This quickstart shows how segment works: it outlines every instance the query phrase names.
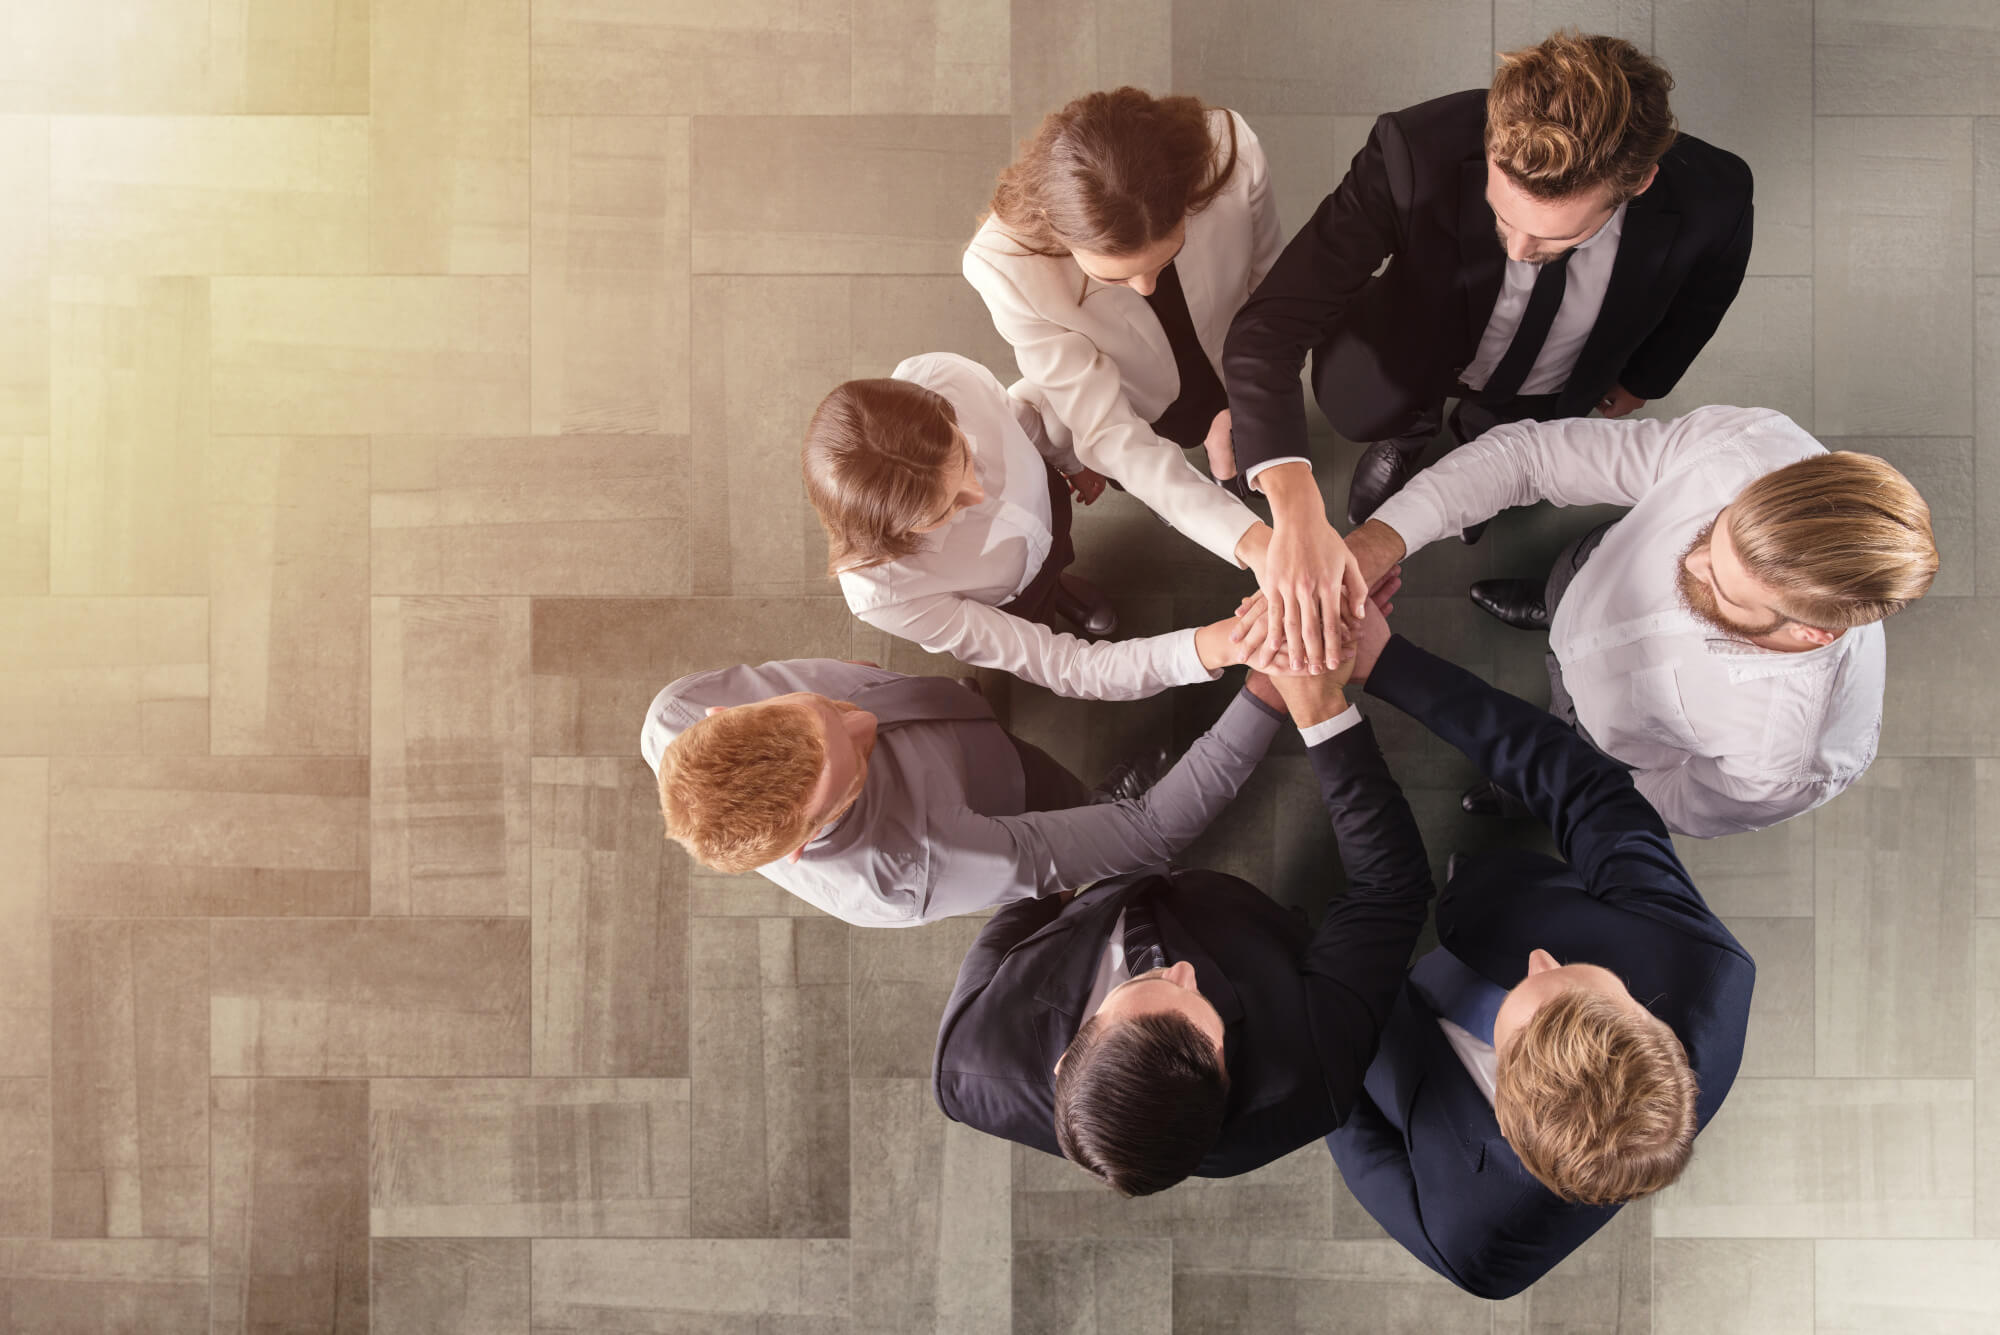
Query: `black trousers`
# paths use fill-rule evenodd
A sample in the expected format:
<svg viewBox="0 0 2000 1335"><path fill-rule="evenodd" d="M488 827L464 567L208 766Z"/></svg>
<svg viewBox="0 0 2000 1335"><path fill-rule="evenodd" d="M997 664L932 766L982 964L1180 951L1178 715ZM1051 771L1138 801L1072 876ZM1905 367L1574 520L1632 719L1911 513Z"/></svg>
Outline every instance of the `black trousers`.
<svg viewBox="0 0 2000 1335"><path fill-rule="evenodd" d="M1026 782L1026 811L1062 810L1091 804L1091 796L1087 787L1064 766L1039 748L1009 733L1009 738L1021 762Z"/></svg>
<svg viewBox="0 0 2000 1335"><path fill-rule="evenodd" d="M1361 443L1392 441L1410 459L1422 454L1443 426L1449 425L1454 444L1462 444L1501 423L1530 419L1544 420L1554 415L1559 394L1521 395L1490 403L1462 384L1442 388L1418 382L1431 376L1425 358L1415 348L1401 349L1393 338L1344 325L1312 355L1312 380L1315 397L1327 419L1344 438ZM1444 405L1455 396L1459 401L1447 425Z"/></svg>

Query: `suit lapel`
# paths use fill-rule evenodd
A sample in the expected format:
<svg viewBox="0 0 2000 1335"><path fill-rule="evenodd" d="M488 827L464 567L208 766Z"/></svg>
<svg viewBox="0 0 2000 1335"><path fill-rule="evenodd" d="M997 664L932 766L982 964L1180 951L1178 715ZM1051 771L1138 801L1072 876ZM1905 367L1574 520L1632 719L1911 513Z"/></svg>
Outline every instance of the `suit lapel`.
<svg viewBox="0 0 2000 1335"><path fill-rule="evenodd" d="M1475 353L1499 294L1506 261L1505 252L1498 239L1494 216L1485 196L1488 168L1483 153L1461 165L1459 240L1461 255L1459 278L1464 304L1464 342L1467 358Z"/></svg>
<svg viewBox="0 0 2000 1335"><path fill-rule="evenodd" d="M1680 219L1663 172L1650 190L1632 199L1627 208L1617 253L1598 316L1580 352L1565 388L1564 410L1588 413L1601 387L1608 388L1622 367L1604 365L1627 342L1632 323L1647 314L1646 295L1652 290L1679 229ZM1572 390L1590 397L1583 405L1573 401Z"/></svg>

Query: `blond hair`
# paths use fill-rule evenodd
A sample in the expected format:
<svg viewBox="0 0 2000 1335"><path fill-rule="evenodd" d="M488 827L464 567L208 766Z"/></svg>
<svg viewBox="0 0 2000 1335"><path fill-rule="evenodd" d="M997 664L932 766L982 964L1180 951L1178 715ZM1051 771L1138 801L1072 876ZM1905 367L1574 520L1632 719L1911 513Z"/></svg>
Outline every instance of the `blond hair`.
<svg viewBox="0 0 2000 1335"><path fill-rule="evenodd" d="M1503 54L1487 100L1486 149L1501 170L1519 189L1540 200L1562 200L1599 185L1608 187L1614 204L1630 199L1642 188L1651 169L1672 145L1678 133L1667 96L1674 85L1671 74L1629 42L1617 38L1558 31L1537 46Z"/></svg>
<svg viewBox="0 0 2000 1335"><path fill-rule="evenodd" d="M1696 1131L1696 1081L1681 1043L1664 1024L1598 992L1572 987L1543 1003L1498 1057L1494 1109L1502 1132L1529 1172L1565 1201L1596 1205L1618 1204L1655 1192L1676 1180L1689 1160Z"/></svg>
<svg viewBox="0 0 2000 1335"><path fill-rule="evenodd" d="M960 438L955 410L948 400L928 388L898 379L859 379L838 385L818 406L807 429L800 459L806 492L829 541L828 574L873 567L911 555L921 547L917 528L935 521L950 499L945 487L946 472L957 456Z"/></svg>
<svg viewBox="0 0 2000 1335"><path fill-rule="evenodd" d="M816 821L811 798L826 761L826 744L811 706L794 700L731 708L702 719L679 735L663 752L657 777L667 834L704 865L726 873L746 872L774 861L809 842Z"/></svg>
<svg viewBox="0 0 2000 1335"><path fill-rule="evenodd" d="M1750 575L1778 592L1777 609L1793 621L1835 633L1884 619L1926 594L1940 566L1928 506L1907 479L1884 459L1844 451L1815 455L1769 473L1750 483L1729 506L1727 525L1737 555Z"/></svg>

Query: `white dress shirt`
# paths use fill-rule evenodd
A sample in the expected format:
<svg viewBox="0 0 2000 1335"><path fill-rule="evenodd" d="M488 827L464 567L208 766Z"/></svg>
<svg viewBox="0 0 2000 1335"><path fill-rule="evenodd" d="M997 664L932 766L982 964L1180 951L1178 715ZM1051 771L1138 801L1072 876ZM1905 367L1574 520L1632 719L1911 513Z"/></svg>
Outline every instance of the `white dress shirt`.
<svg viewBox="0 0 2000 1335"><path fill-rule="evenodd" d="M1419 474L1375 516L1402 536L1410 551L1518 504L1617 504L1630 506L1568 586L1553 620L1549 641L1583 729L1606 753L1633 768L1635 783L1675 832L1704 837L1763 828L1827 802L1867 769L1877 750L1886 673L1882 625L1854 627L1823 647L1803 652L1770 651L1716 630L1684 609L1675 580L1680 558L1699 532L1756 477L1825 451L1813 437L1775 410L1705 407L1673 421L1579 419L1503 424Z"/></svg>
<svg viewBox="0 0 2000 1335"><path fill-rule="evenodd" d="M1564 386L1599 315L1615 263L1627 205L1621 204L1600 230L1574 248L1567 266L1563 299L1539 353L1519 391L1522 395L1556 393ZM1511 260L1506 261L1502 285L1473 359L1460 378L1468 388L1482 389L1513 341L1542 266ZM1282 463L1309 462L1302 456L1282 456L1263 461L1245 472L1251 482L1265 469Z"/></svg>
<svg viewBox="0 0 2000 1335"><path fill-rule="evenodd" d="M1461 1065L1477 1086L1490 1106L1493 1102L1497 1080L1497 1053L1493 1046L1452 1021L1439 1016L1436 1021Z"/></svg>
<svg viewBox="0 0 2000 1335"><path fill-rule="evenodd" d="M1236 545L1257 519L1248 507L1190 466L1179 445L1156 436L1150 426L1180 393L1179 370L1164 329L1144 297L1129 288L1090 281L1071 257L1031 254L989 215L963 254L962 272L984 300L998 332L1011 344L1024 377L1011 391L1042 409L1048 432L1060 445L1071 443L1088 467L1121 483L1130 493L1195 542L1233 564ZM1228 183L1207 207L1187 220L1184 244L1174 261L1198 340L1220 377L1220 353L1232 318L1277 259L1284 242L1271 193L1266 159L1255 134L1239 115L1219 108L1210 113L1211 134L1225 154L1233 126L1237 159Z"/></svg>
<svg viewBox="0 0 2000 1335"><path fill-rule="evenodd" d="M1053 538L1045 457L1062 471L1075 471L1076 459L1047 440L1034 407L1010 395L986 367L952 353L933 353L910 358L896 367L893 377L926 387L951 402L986 497L922 539L921 549L892 563L840 573L839 584L850 607L864 622L971 665L1003 670L1073 699L1122 700L1150 696L1166 688L1215 678L1200 662L1193 628L1132 640L1093 642L999 610L1031 583L1048 558Z"/></svg>

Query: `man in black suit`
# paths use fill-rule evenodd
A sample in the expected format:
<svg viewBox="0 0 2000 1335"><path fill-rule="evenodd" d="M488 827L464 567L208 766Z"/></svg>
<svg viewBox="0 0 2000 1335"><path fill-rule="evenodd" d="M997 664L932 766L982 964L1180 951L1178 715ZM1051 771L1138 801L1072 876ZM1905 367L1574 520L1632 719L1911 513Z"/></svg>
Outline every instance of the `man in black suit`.
<svg viewBox="0 0 2000 1335"><path fill-rule="evenodd" d="M1367 724L1341 695L1349 670L1364 672L1388 634L1379 613L1367 623L1378 633L1336 673L1280 680L1277 687L1302 731L1351 882L1347 894L1330 905L1318 930L1250 885L1218 872L1161 868L1101 881L1064 904L1052 898L1016 902L993 915L964 961L941 1024L933 1071L935 1097L946 1115L997 1136L1068 1157L1124 1195L1142 1195L1168 1188L1190 1174L1220 1177L1248 1172L1331 1132L1352 1106L1426 915L1433 885L1412 817Z"/></svg>
<svg viewBox="0 0 2000 1335"><path fill-rule="evenodd" d="M1503 421L1626 413L1669 392L1716 329L1740 287L1752 244L1752 174L1740 158L1676 130L1668 99L1672 76L1625 40L1559 33L1536 47L1506 55L1490 89L1456 93L1380 117L1346 177L1289 245L1232 323L1223 354L1237 468L1270 498L1274 524L1262 585L1296 652L1317 663L1335 649L1343 576L1356 585L1311 475L1298 373L1311 353L1315 398L1340 434L1369 444L1352 477L1348 519L1361 524L1416 471L1453 397L1452 433L1460 443Z"/></svg>
<svg viewBox="0 0 2000 1335"><path fill-rule="evenodd" d="M1441 946L1418 961L1396 1001L1354 1111L1327 1142L1349 1189L1387 1231L1433 1269L1477 1296L1506 1299L1537 1280L1606 1223L1621 1205L1673 1182L1731 1086L1741 1061L1754 979L1754 963L1693 887L1656 812L1623 769L1545 712L1393 637L1380 654L1368 690L1413 716L1525 801L1550 828L1567 862L1520 850L1457 860L1436 909Z"/></svg>

